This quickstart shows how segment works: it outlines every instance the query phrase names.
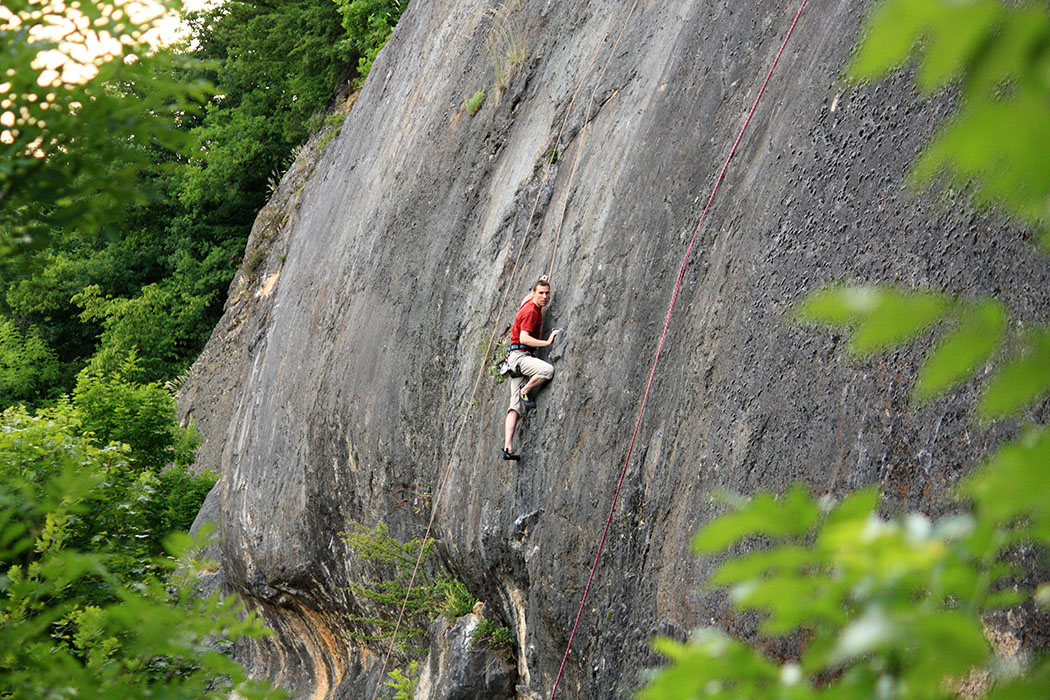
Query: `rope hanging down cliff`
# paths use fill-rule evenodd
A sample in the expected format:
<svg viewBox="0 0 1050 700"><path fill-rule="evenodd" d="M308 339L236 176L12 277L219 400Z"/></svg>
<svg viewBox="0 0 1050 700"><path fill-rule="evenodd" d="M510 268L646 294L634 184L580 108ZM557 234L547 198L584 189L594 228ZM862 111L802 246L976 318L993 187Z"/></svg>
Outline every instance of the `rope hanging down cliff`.
<svg viewBox="0 0 1050 700"><path fill-rule="evenodd" d="M645 409L683 277L697 237L718 189L775 69L808 1L802 1L770 68L721 169L687 247L673 291L644 394L605 526L594 560L575 621L551 693L551 700L555 698L601 555L644 414ZM450 453L449 461L438 483L430 517L424 537L424 543L429 537L460 439L470 412L469 407L462 415ZM526 243L524 234L501 300L499 311L501 317ZM583 82L590 74L597 56L597 51L574 93L555 143L559 143L569 116ZM543 188L552 168L548 162L525 231L526 235L531 228ZM402 604L394 632L394 637L403 620L407 600L415 581L420 563L417 558L405 599ZM637 6L637 0L633 0L630 9L607 61L600 75L604 76L625 28ZM559 216L549 267L552 273L567 203ZM466 406L471 407L485 369L482 363ZM586 131L582 135L570 174L570 185L574 178ZM379 677L385 674L393 644L386 652ZM495 339L497 326L494 325L485 354L487 358ZM597 83L588 105L588 115L597 92ZM373 698L378 695L379 687L378 683Z"/></svg>
<svg viewBox="0 0 1050 700"><path fill-rule="evenodd" d="M724 162L686 249L670 300L665 320L640 406L637 418L614 494L605 525L582 597L581 601L549 699L554 700L576 632L578 627L615 511L618 499L631 458L652 385L681 285L696 239L724 176L748 126L805 7L808 0L802 1L737 136Z"/></svg>
<svg viewBox="0 0 1050 700"><path fill-rule="evenodd" d="M428 541L438 511L464 428L472 410L477 392L486 370L486 363L484 359L480 363L470 396L465 403L450 451L448 462L434 491L430 517L423 538L424 543ZM547 161L524 232L502 295L496 319L502 318L527 240L527 234L531 229L546 182L553 167L553 161ZM593 90L588 105L589 114L602 78L616 52L625 30L638 6L638 0L632 0L629 5L625 5L612 23L614 30L619 24L619 31ZM380 680L384 677L398 632L403 621L406 608L417 578L425 547L421 547L414 566L383 661L379 675ZM554 141L555 148L560 144L568 121L584 83L591 74L604 46L612 35L612 29L596 49L586 69L577 83ZM499 325L497 320L491 324L492 330L487 342L483 358L488 358L494 346ZM589 124L585 123L577 153L582 149ZM382 683L377 683L370 700L375 700L382 688ZM575 172L575 162L570 178L570 185ZM555 259L552 253L551 266ZM561 228L559 221L558 234Z"/></svg>

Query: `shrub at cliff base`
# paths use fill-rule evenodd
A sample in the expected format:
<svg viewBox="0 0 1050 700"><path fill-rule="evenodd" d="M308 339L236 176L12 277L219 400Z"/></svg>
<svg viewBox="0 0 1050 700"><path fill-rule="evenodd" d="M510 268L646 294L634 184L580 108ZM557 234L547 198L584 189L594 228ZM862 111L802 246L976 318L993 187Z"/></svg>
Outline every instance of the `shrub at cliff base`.
<svg viewBox="0 0 1050 700"><path fill-rule="evenodd" d="M225 698L234 686L246 698L280 697L262 685L246 683L243 669L222 652L237 638L261 635L265 629L232 598L198 596L195 577L207 563L193 558L202 543L170 534L174 528L186 528L213 478L191 476L178 467L165 471L138 466L128 445L102 444L83 432L83 418L69 401L31 415L23 407L10 408L0 416L0 672L2 697L24 699L80 697L120 700L151 697L179 699Z"/></svg>

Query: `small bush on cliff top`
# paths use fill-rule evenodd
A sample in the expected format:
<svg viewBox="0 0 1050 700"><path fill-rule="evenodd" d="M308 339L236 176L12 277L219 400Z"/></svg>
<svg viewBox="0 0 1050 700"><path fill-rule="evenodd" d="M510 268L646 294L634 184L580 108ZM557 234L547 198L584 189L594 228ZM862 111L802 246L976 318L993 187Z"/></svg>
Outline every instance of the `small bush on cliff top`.
<svg viewBox="0 0 1050 700"><path fill-rule="evenodd" d="M476 644L486 644L496 649L503 650L512 650L515 645L514 635L511 629L487 618L482 618L472 633L472 641Z"/></svg>
<svg viewBox="0 0 1050 700"><path fill-rule="evenodd" d="M961 484L958 495L971 505L935 522L918 513L887 519L878 514L880 496L874 488L854 493L835 505L816 500L799 486L780 498L765 493L704 527L693 541L697 552L709 555L758 536L773 545L726 559L711 576L712 584L728 587L734 608L760 614L760 632L770 637L797 634L803 645L798 657L786 661L770 657L759 645L741 642L714 628L698 631L687 644L659 639L656 647L672 660L639 695L645 700L687 700L695 698L920 700L978 695L989 700L1050 699L1050 657L999 658L987 640L984 626L991 612L1023 602L1045 604L1050 598L1050 586L1043 584L1033 592L1016 587L1018 571L1003 559L1011 548L1035 545L1042 553L1050 543L1050 431L1045 424L1027 428ZM924 179L943 169L962 184L974 179L979 204L994 203L1043 230L1042 245L1050 245L1050 108L1050 21L1045 4L995 1L890 0L878 6L852 68L855 78L877 78L918 52L920 86L930 92L953 80L962 86L959 110L922 156L915 174ZM994 299L964 300L940 293L866 286L833 288L811 295L797 310L802 318L851 331L851 350L862 355L898 345L941 322L952 324L920 369L914 398L927 400L970 378L994 357L1009 329L1004 305ZM1041 326L1023 331L1008 347L1019 347L983 387L976 411L985 421L1011 415L1045 399L1050 385L1050 329Z"/></svg>

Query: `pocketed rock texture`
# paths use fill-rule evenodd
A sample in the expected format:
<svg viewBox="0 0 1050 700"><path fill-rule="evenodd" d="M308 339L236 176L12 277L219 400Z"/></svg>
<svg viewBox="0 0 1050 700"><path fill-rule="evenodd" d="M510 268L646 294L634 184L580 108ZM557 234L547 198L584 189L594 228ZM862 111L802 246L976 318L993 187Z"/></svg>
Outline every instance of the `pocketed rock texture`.
<svg viewBox="0 0 1050 700"><path fill-rule="evenodd" d="M517 698L546 698L556 675L619 474L682 256L712 184L798 6L747 0L636 2L542 0L505 8L528 53L500 90L495 73L507 67L505 42L488 49L498 6L458 0L413 0L375 66L355 106L314 167L291 172L257 225L225 314L180 396L182 416L194 420L205 439L196 465L222 474L199 518L217 520L217 580L263 614L277 635L240 650L255 672L274 679L300 698L371 698L381 680L382 647L361 641L351 617L368 612L347 584L383 574L354 555L338 536L348 522L385 523L400 537L420 536L433 507L441 561L516 635ZM835 280L863 280L1001 296L1023 320L1044 314L1050 275L1021 233L969 208L951 192L918 194L906 187L906 169L950 106L948 97L919 101L906 75L855 90L840 79L868 4L830 0L805 11L702 228L681 292L603 556L563 678L559 697L593 700L629 697L655 659L649 640L711 623L748 635L749 622L731 616L723 597L700 587L713 563L690 554L691 533L720 510L711 491L783 490L798 479L834 497L871 482L885 488L888 507L941 508L943 495L1007 429L978 429L971 419L972 388L912 411L907 399L922 345L856 364L843 356L837 335L794 324L788 311L804 294ZM556 376L518 432L519 464L499 460L508 390L486 374L472 393L490 333L504 333L532 279L551 273L554 294L545 325L567 329ZM475 117L462 104L482 87L488 96Z"/></svg>

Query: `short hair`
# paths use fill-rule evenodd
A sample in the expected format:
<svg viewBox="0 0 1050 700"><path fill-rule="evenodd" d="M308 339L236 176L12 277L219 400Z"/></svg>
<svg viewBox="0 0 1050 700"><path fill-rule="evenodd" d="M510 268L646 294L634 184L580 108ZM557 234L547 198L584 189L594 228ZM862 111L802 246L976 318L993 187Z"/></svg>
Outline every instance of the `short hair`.
<svg viewBox="0 0 1050 700"><path fill-rule="evenodd" d="M547 278L539 278L534 284L531 291L536 291L538 287L543 286L550 288L551 284Z"/></svg>

